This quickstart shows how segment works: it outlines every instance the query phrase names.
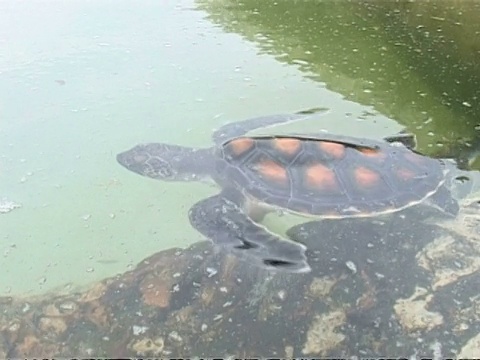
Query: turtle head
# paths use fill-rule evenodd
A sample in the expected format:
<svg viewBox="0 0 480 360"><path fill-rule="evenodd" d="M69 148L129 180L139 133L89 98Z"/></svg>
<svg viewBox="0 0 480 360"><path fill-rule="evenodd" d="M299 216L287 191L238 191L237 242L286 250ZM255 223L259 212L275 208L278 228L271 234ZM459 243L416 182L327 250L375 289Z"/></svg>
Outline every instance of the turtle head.
<svg viewBox="0 0 480 360"><path fill-rule="evenodd" d="M209 175L208 171L211 158L209 149L195 149L174 145L158 143L139 144L138 145L124 152L118 154L116 158L119 163L127 169L143 176L165 181L193 181Z"/></svg>

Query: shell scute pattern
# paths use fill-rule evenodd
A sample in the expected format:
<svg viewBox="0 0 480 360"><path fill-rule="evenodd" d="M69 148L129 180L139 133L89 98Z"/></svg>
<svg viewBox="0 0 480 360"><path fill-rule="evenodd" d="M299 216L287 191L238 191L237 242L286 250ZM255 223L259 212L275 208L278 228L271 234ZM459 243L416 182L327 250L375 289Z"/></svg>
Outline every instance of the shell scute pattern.
<svg viewBox="0 0 480 360"><path fill-rule="evenodd" d="M354 142L296 136L254 136L232 139L219 147L218 160L226 170L223 174L231 184L242 190L245 194L269 205L283 207L302 214L330 218L370 216L375 213L386 213L421 201L435 192L442 183L444 175L436 160L418 154L404 147L382 142L372 142L372 146L360 145Z"/></svg>
<svg viewBox="0 0 480 360"><path fill-rule="evenodd" d="M320 150L326 154L330 155L332 158L339 159L343 158L345 156L345 152L346 148L343 144L327 141L319 141L317 144Z"/></svg>
<svg viewBox="0 0 480 360"><path fill-rule="evenodd" d="M273 143L273 147L279 151L281 153L288 157L289 156L291 157L297 155L300 150L302 146L301 142L299 139L293 138L283 138L279 137L281 138L276 138L272 140Z"/></svg>

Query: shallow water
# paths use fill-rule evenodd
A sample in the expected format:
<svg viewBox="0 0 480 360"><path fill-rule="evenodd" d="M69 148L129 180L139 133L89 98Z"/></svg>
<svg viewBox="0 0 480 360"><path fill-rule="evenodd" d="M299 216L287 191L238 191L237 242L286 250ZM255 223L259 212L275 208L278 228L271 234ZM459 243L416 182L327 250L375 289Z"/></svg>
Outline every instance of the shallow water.
<svg viewBox="0 0 480 360"><path fill-rule="evenodd" d="M283 65L269 55L259 55L256 45L213 25L190 1L156 3L146 2L141 7L125 2L75 3L37 2L29 3L1 3L0 35L9 51L0 57L1 122L0 127L0 167L1 197L18 204L22 207L0 216L2 263L0 292L5 294L36 293L68 284L82 285L126 270L154 252L174 246L185 246L202 238L188 224L187 211L193 203L217 190L206 184L164 184L136 176L124 170L115 161L115 154L141 142L153 141L177 143L187 146L209 146L211 130L227 122L272 113L291 112L315 106L327 106L332 110L321 126L330 130L355 129L365 134L374 130L379 136L402 128L382 115L369 115L374 124L354 120L366 111L373 113L372 109L350 102L316 82L305 78L296 68ZM349 126L341 125L346 113L351 113Z"/></svg>
<svg viewBox="0 0 480 360"><path fill-rule="evenodd" d="M0 197L22 206L0 216L2 263L0 290L3 294L36 293L68 284L81 285L127 270L152 253L174 246L182 247L203 238L188 224L187 212L192 204L217 190L209 184L160 183L128 173L115 162L115 154L138 143L153 141L205 147L211 145L211 131L228 122L266 114L285 113L316 107L328 107L329 113L307 123L292 125L285 129L308 130L321 128L348 135L379 137L397 132L408 125L420 135L420 147L425 150L443 136L437 128L419 127L419 123L436 124L455 113L445 104L434 106L436 122L428 121L433 116L422 112L434 99L418 108L400 105L408 92L401 88L393 106L384 105L393 98L369 96L365 102L345 93L345 85L358 86L351 73L325 76L319 69L341 58L348 61L343 52L329 52L329 58L298 56L298 52L314 54L323 39L299 36L308 42L292 47L288 22L270 9L257 9L259 21L249 37L250 12L230 6L225 18L233 27L225 28L214 3L183 1L143 2L141 6L127 2L40 2L0 4L0 40L10 50L0 55L1 120L0 125ZM422 121L410 124L394 109L401 109L410 116L422 113ZM406 70L400 61L381 70L394 75ZM345 37L337 47L343 51L353 50L357 45ZM420 75L414 78L428 96L429 88ZM371 83L371 89L362 89L362 94L379 94ZM384 38L370 40L378 47L386 45ZM396 121L378 113L385 109L389 116L398 115ZM329 28L315 32L327 38ZM297 25L305 23L301 16L296 16ZM462 116L469 117L473 109L469 108ZM262 22L261 16L270 16L268 22ZM239 5L259 7L252 2ZM263 46L266 37L271 47ZM359 63L356 71L363 74ZM466 127L473 130L476 123Z"/></svg>

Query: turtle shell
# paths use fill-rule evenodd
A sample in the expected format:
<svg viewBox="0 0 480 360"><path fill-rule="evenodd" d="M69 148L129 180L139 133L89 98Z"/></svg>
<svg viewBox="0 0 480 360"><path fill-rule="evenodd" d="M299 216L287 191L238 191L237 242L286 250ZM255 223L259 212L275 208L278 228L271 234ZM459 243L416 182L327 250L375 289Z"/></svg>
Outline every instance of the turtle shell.
<svg viewBox="0 0 480 360"><path fill-rule="evenodd" d="M240 190L249 198L269 207L281 208L304 215L325 218L365 217L394 212L419 203L435 193L443 183L445 178L442 163L438 160L421 155L400 144L343 137L334 137L280 136L254 136L232 138L217 148L217 157L216 170L224 185L233 186Z"/></svg>

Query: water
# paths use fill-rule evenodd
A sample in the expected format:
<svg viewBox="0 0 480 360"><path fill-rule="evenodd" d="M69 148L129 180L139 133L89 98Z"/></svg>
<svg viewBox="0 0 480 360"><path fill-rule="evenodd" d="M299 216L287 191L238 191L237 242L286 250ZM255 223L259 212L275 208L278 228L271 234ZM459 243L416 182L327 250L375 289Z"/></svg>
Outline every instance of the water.
<svg viewBox="0 0 480 360"><path fill-rule="evenodd" d="M255 45L234 34L225 33L206 19L205 13L196 10L193 2L146 2L141 8L124 2L83 3L79 2L59 4L53 2L1 3L0 35L8 49L0 59L1 96L0 151L1 196L23 206L0 217L2 261L0 292L8 294L36 293L68 284L82 285L126 270L154 252L174 246L185 246L202 238L188 225L187 210L194 203L217 190L206 184L163 184L138 177L125 171L115 161L115 154L138 143L150 141L178 143L187 146L210 146L212 130L228 122L266 114L296 111L314 106L327 106L333 110L320 127L332 130L348 129L365 134L372 132L372 124L354 120L365 112L374 113L373 109L350 102L316 82L305 78L298 69L281 64L269 55L259 55ZM378 113L368 117L379 121L373 126L378 136L400 130L400 126ZM341 125L347 112L351 121Z"/></svg>
<svg viewBox="0 0 480 360"><path fill-rule="evenodd" d="M210 19L227 31L240 34L247 40L258 45L260 53L273 55L279 61L301 70L306 77L325 83L326 87L358 103L372 106L378 111L393 118L418 136L421 151L430 154L440 154L438 143L443 144L447 148L450 143L478 140L478 124L478 66L475 60L478 49L476 38L479 28L475 19L480 12L480 5L476 2L457 4L406 2L297 1L294 5L288 1L266 1L246 0L238 1L210 0L198 2L208 11Z"/></svg>
<svg viewBox="0 0 480 360"><path fill-rule="evenodd" d="M322 128L351 135L379 137L399 131L403 122L419 135L421 150L428 152L438 139L452 136L451 128L438 132L445 119L456 119L463 125L454 137L471 139L474 125L471 107L459 119L451 107L398 86L379 100L382 84L397 76L400 59L393 67L394 55L386 63L375 62L380 72L386 74L381 83L370 82L371 91L351 92L354 73L369 73L360 63L353 69L337 69L348 62L337 63L327 75L319 66L327 66L340 58L358 61L358 56L345 57L360 46L349 38L356 33L346 19L335 26L331 20L317 32L319 24L298 15L291 19L283 19L282 9L258 9L256 30L247 27L248 10L240 14L234 6L220 15L238 17L239 21L229 23L234 30L247 35L239 36L213 24L222 21L215 10L199 11L191 1L155 3L147 2L140 8L127 2L94 4L77 2L59 5L52 2L2 3L0 35L9 50L0 57L1 84L0 171L3 198L23 206L0 218L4 275L0 279L0 291L7 293L38 292L67 283L82 284L124 271L146 256L163 248L186 245L202 238L189 226L186 214L191 204L217 190L205 184L160 184L126 173L115 161L115 154L140 142L152 141L177 143L187 146L209 146L212 130L228 122L266 114L288 112L319 106L331 108L329 115L318 122L286 127L305 130ZM325 42L330 31L337 32L348 29L341 47ZM287 36L296 27L295 36L307 40L300 53ZM430 99L418 109L400 105L413 96L418 100ZM330 6L325 19L336 19L344 7ZM368 47L390 45L383 39L373 38L363 52L368 54ZM398 123L378 113L377 109L396 116ZM239 4L258 7L257 2Z"/></svg>
<svg viewBox="0 0 480 360"><path fill-rule="evenodd" d="M328 1L269 1L187 0L158 2L145 0L140 4L126 1L81 2L36 1L0 3L0 46L8 50L0 52L0 295L37 294L71 285L78 287L131 269L143 259L163 249L187 246L204 238L189 225L187 212L194 203L219 191L209 183L164 183L141 177L123 169L115 160L116 154L142 142L163 142L194 147L211 147L211 132L225 123L262 115L293 112L319 106L329 108L327 115L279 128L278 132L328 130L340 134L379 138L406 129L418 135L419 149L426 154L444 157L466 155L472 170L480 170L478 154L480 135L476 41L478 5L473 2L462 6L461 10L434 5ZM274 217L265 221L274 231L283 232L289 223ZM466 174L480 184L478 171Z"/></svg>

